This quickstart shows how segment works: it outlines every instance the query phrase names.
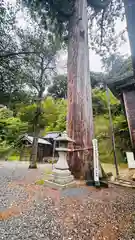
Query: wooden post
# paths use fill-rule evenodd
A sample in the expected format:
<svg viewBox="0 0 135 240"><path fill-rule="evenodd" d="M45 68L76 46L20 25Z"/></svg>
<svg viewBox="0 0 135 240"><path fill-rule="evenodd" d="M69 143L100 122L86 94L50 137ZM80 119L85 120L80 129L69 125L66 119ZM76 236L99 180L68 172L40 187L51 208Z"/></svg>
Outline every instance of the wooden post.
<svg viewBox="0 0 135 240"><path fill-rule="evenodd" d="M69 35L68 58L68 112L67 131L70 138L74 139L76 144L76 148L92 148L93 128L93 121L92 100L91 87L89 69L89 60L88 37L88 28L87 5L87 0L75 0L75 11L73 15L70 20L69 27ZM89 150L81 152L73 152L69 157L69 165L71 170L75 177L79 178L81 177L86 178L86 175L92 178L93 165L92 162L92 150Z"/></svg>
<svg viewBox="0 0 135 240"><path fill-rule="evenodd" d="M116 150L115 137L114 132L114 128L113 123L111 110L110 99L109 89L107 85L106 86L106 93L107 97L108 109L109 114L110 128L110 132L112 141L112 145L114 157L114 163L116 171L116 176L119 176L119 172L117 160Z"/></svg>

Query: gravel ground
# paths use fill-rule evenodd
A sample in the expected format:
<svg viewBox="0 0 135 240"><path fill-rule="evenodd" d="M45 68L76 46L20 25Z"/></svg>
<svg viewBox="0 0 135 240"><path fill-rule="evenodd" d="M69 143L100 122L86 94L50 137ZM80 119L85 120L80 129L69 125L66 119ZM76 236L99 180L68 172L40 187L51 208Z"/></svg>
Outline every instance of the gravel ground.
<svg viewBox="0 0 135 240"><path fill-rule="evenodd" d="M131 240L135 239L135 190L121 187L111 186L107 189L98 190L94 188L84 186L77 188L60 191L48 188L44 186L38 186L34 184L36 179L42 177L44 170L43 166L36 170L28 170L27 165L26 164L8 163L0 163L0 239L9 240L28 240L26 239L35 240L69 240L67 239L79 240Z"/></svg>

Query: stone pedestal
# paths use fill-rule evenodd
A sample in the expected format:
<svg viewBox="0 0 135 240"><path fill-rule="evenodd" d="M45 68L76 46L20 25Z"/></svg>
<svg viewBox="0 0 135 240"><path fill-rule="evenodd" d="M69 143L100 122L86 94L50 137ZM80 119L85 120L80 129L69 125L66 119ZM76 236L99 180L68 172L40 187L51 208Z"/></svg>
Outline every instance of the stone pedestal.
<svg viewBox="0 0 135 240"><path fill-rule="evenodd" d="M73 142L73 140L68 137L66 133L65 133L60 137L54 140L60 142L60 147L55 149L57 150L59 154L59 158L57 164L56 164L54 169L53 172L52 180L50 181L45 181L45 184L51 187L56 188L60 188L75 187L76 183L75 183L73 175L72 176L70 170L69 172L69 167L67 161L67 156L68 148L65 148L68 146L68 142Z"/></svg>
<svg viewBox="0 0 135 240"><path fill-rule="evenodd" d="M54 182L58 183L59 184L67 184L73 181L74 179L73 175L71 175L71 172L69 170L68 164L66 159L67 155L67 149L61 148L55 150L58 150L59 154L59 159L56 165L55 164L55 169L53 170Z"/></svg>

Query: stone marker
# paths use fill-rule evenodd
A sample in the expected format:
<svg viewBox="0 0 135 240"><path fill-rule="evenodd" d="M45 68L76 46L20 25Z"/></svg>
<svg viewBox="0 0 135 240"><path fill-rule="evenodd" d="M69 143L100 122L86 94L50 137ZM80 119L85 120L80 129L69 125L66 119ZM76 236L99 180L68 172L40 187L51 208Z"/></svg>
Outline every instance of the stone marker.
<svg viewBox="0 0 135 240"><path fill-rule="evenodd" d="M100 164L99 166L99 161L98 146L97 139L93 139L92 141L93 145L93 155L94 169L94 178L95 186L100 186L100 182L99 177L101 173Z"/></svg>
<svg viewBox="0 0 135 240"><path fill-rule="evenodd" d="M135 162L133 152L126 152L127 160L128 164L128 168L131 169L135 169Z"/></svg>

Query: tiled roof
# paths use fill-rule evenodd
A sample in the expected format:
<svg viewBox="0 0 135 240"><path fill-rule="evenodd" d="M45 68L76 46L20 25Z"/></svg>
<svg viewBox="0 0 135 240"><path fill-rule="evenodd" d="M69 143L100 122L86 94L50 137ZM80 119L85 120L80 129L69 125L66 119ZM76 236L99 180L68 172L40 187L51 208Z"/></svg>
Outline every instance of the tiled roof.
<svg viewBox="0 0 135 240"><path fill-rule="evenodd" d="M48 132L50 133L46 133L48 134L43 137L45 139L54 139L58 137L58 135L59 137L61 133L59 132Z"/></svg>
<svg viewBox="0 0 135 240"><path fill-rule="evenodd" d="M38 138L38 143L47 145L51 145L51 143L45 140L46 139ZM23 140L28 140L32 145L33 141L33 137L28 135L25 135L23 138Z"/></svg>

